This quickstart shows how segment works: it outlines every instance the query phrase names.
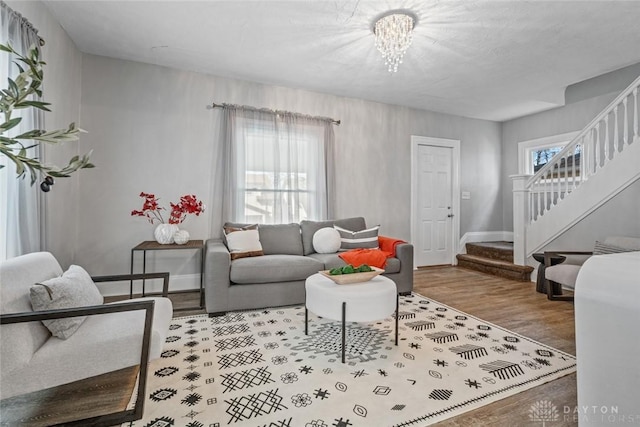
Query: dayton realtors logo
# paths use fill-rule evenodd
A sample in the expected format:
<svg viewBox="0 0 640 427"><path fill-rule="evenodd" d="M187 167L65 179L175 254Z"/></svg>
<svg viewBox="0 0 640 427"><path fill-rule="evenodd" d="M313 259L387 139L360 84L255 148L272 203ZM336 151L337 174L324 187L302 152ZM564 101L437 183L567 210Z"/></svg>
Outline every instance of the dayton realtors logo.
<svg viewBox="0 0 640 427"><path fill-rule="evenodd" d="M533 404L529 410L529 419L534 422L542 422L542 426L545 427L547 422L554 422L560 420L560 415L558 410L556 406L551 402L546 400L542 400L537 402Z"/></svg>
<svg viewBox="0 0 640 427"><path fill-rule="evenodd" d="M640 414L633 414L631 415L621 414L617 406L564 406L562 409L562 421L560 412L556 406L550 401L546 400L535 402L529 409L529 420L533 422L541 422L543 427L547 424L560 421L578 423L586 422L595 423L602 425L608 424L612 425L622 423L640 424Z"/></svg>

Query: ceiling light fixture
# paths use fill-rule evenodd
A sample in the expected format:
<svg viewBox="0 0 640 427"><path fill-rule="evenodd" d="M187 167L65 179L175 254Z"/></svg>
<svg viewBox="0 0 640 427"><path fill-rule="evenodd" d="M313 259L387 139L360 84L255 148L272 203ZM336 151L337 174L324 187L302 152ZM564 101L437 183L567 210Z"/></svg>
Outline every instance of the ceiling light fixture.
<svg viewBox="0 0 640 427"><path fill-rule="evenodd" d="M413 36L412 33L415 26L416 20L415 16L404 11L391 11L376 20L373 29L375 36L375 46L381 53L389 72L397 72L399 64L402 63L403 57L406 51L411 44Z"/></svg>

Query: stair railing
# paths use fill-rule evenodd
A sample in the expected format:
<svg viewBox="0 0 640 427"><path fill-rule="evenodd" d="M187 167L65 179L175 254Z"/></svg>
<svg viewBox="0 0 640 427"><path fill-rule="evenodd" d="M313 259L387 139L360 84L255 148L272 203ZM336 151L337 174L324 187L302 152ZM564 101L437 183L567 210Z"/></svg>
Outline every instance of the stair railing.
<svg viewBox="0 0 640 427"><path fill-rule="evenodd" d="M532 223L549 211L582 183L594 175L611 160L622 153L625 147L640 138L639 125L640 109L638 92L640 76L618 96L556 155L526 182L526 192L529 198L526 224Z"/></svg>

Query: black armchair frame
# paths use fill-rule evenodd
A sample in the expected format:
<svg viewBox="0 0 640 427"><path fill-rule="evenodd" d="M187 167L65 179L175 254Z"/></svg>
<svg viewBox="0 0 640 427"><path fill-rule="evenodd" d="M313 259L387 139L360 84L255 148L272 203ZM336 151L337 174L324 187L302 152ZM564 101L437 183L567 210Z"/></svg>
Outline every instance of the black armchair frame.
<svg viewBox="0 0 640 427"><path fill-rule="evenodd" d="M13 313L0 315L0 325L39 321L81 316L88 316L139 310L145 310L145 317L140 362L138 385L135 408L122 411L55 425L76 426L86 426L105 427L141 419L143 414L149 357L153 317L155 302L150 300L146 300L73 308L41 311L24 313ZM91 277L96 282L107 282L146 279L163 279L163 297L167 295L170 272L152 273L101 276Z"/></svg>

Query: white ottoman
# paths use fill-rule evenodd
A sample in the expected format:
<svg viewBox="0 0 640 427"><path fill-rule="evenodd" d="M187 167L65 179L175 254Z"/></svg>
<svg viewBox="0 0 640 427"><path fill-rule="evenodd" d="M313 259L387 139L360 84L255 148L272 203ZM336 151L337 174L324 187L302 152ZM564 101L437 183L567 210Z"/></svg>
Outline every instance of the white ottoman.
<svg viewBox="0 0 640 427"><path fill-rule="evenodd" d="M339 285L321 274L317 273L307 278L305 284L306 295L305 300L305 335L308 335L308 311L325 318L342 322L342 363L345 363L345 322L369 322L384 319L395 313L395 344L398 344L398 295L396 285L392 280L380 275L366 282L346 285Z"/></svg>

